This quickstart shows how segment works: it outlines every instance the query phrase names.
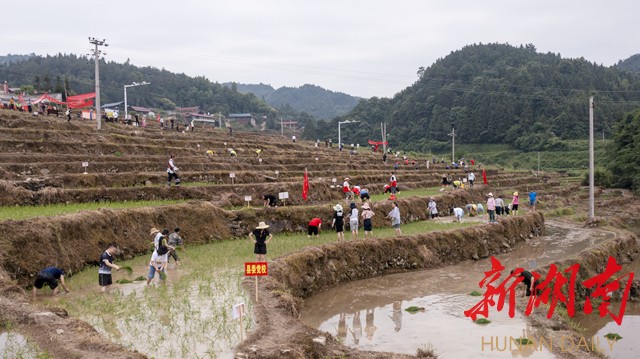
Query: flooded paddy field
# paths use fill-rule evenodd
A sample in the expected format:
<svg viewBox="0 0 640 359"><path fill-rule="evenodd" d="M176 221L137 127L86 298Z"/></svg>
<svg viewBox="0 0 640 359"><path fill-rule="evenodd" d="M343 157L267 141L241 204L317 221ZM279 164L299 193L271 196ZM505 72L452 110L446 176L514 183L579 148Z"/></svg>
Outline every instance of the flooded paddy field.
<svg viewBox="0 0 640 359"><path fill-rule="evenodd" d="M306 300L300 315L301 320L309 326L330 333L348 346L364 350L385 351L409 354L414 354L418 348L432 347L441 358L475 357L482 358L507 357L507 351L516 356L529 356L537 358L549 358L554 356L545 348L520 347L509 341L509 337L533 336L521 312L525 308L518 308L513 319L509 317L507 306L500 312L491 309L488 319L492 322L487 325L476 324L463 313L479 301L479 297L468 295L475 290L480 291L478 283L483 277L483 272L490 269L490 260L485 260L469 261L437 269L391 275L347 283L320 293ZM511 252L501 254L496 256L507 269L519 267L531 269L565 257L613 236L613 233L599 230L587 230L558 222L547 222L546 234L515 246ZM414 314L404 310L412 306L425 309Z"/></svg>

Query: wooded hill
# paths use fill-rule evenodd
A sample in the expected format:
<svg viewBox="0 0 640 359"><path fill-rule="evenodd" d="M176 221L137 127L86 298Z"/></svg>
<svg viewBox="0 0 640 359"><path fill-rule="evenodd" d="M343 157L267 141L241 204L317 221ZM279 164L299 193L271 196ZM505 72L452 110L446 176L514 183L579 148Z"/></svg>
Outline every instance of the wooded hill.
<svg viewBox="0 0 640 359"><path fill-rule="evenodd" d="M334 92L315 85L306 84L300 87L281 87L275 90L271 85L262 84L235 84L238 92L245 93L252 93L258 97L263 99L270 105L279 110L288 105L294 110L298 112L304 112L311 115L317 119L332 119L338 116L346 115L350 111L358 104L360 98L339 92ZM226 83L225 86L232 86L232 83Z"/></svg>
<svg viewBox="0 0 640 359"><path fill-rule="evenodd" d="M533 45L516 47L504 44L474 44L453 52L427 68L419 68L417 82L390 98L373 98L360 102L351 113L328 123L319 122L313 133L309 133L310 138L337 138L337 121L356 120L361 123L343 126L343 143L366 143L367 139L380 140L380 122L387 122L390 146L406 149L428 151L441 151L450 148L450 132L455 128L458 141L465 143L502 143L511 144L522 150L561 150L565 145L562 140L585 138L588 134L588 97L594 93L596 104L596 132L612 133L614 124L626 112L640 105L640 75L612 67L606 67L592 63L584 59L567 59L553 53L538 53Z"/></svg>
<svg viewBox="0 0 640 359"><path fill-rule="evenodd" d="M101 97L102 104L123 101L123 86L130 83L148 81L151 85L128 90L128 104L141 106L172 110L177 106L182 107L199 106L203 111L213 113L220 112L224 114L249 112L257 114L275 116L275 112L265 103L252 94L243 94L202 77L191 77L184 74L176 74L163 69L135 66L127 62L123 64L101 60L100 67ZM63 92L66 87L69 94L94 92L94 63L92 59L70 55L59 54L55 56L38 56L18 57L14 55L5 63L0 62L0 79L9 81L12 86L22 86L28 90Z"/></svg>

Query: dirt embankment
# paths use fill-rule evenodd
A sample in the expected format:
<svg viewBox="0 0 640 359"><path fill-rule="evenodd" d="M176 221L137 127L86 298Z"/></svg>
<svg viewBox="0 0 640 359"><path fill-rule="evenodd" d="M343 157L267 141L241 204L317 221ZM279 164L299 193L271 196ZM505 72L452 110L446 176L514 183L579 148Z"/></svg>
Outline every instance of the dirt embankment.
<svg viewBox="0 0 640 359"><path fill-rule="evenodd" d="M237 351L254 358L310 357L314 358L339 356L374 358L380 357L393 358L397 354L364 352L347 348L336 341L331 335L307 327L297 319L298 308L304 298L336 284L391 273L437 267L470 259L477 255L486 256L508 250L511 245L543 232L544 217L539 213L523 216L507 218L498 225L489 224L447 232L431 232L413 236L356 242L344 242L309 248L279 258L270 263L270 276L264 279L260 288L261 301L255 308L257 327ZM318 343L320 335L327 339L325 344ZM248 282L246 289L251 290L252 286Z"/></svg>

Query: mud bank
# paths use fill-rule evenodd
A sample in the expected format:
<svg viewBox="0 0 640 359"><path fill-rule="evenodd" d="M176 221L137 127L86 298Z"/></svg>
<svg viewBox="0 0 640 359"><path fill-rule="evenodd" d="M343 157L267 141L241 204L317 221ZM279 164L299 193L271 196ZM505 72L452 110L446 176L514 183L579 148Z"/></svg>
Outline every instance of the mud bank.
<svg viewBox="0 0 640 359"><path fill-rule="evenodd" d="M444 266L477 256L486 256L508 250L510 245L541 233L544 228L544 219L540 212L524 216L507 218L496 225L490 224L458 230L453 232L434 232L413 236L357 242L346 242L305 249L277 259L270 263L270 276L265 279L259 289L262 300L255 308L257 327L244 343L240 345L238 351L252 358L308 357L342 356L371 358L376 357L398 357L399 354L363 352L345 347L328 334L307 327L298 320L298 309L302 299L337 284L392 273ZM251 290L252 286L247 282L246 289ZM327 341L322 344L319 336Z"/></svg>

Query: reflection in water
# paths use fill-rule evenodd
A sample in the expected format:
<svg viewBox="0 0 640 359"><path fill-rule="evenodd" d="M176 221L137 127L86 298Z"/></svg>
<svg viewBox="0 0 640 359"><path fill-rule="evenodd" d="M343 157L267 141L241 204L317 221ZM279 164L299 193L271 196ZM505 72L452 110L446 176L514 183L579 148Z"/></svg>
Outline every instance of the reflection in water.
<svg viewBox="0 0 640 359"><path fill-rule="evenodd" d="M346 317L346 313L341 313L340 316L337 329L337 340L343 343L346 341L347 332Z"/></svg>
<svg viewBox="0 0 640 359"><path fill-rule="evenodd" d="M376 309L367 309L366 312L366 323L365 332L368 339L370 342L373 338L373 336L377 328L374 324L374 310Z"/></svg>
<svg viewBox="0 0 640 359"><path fill-rule="evenodd" d="M395 325L395 329L394 327L395 332L399 332L401 330L402 324L402 301L396 301L394 302L393 303L393 313L390 317L394 323Z"/></svg>
<svg viewBox="0 0 640 359"><path fill-rule="evenodd" d="M440 358L456 358L467 357L482 358L505 357L505 350L515 357L552 358L552 354L544 347L525 345L518 346L507 339L520 337L532 335L531 328L527 328L524 317L520 314L526 308L519 308L514 318L510 318L506 307L501 313L492 308L489 316L490 324L485 326L477 325L462 313L477 303L478 297L469 296L470 291L478 290L478 283L483 277L483 272L490 268L490 261L484 260L465 262L443 268L391 275L347 283L318 294L306 300L300 318L306 325L326 331L330 331L337 326L345 328L337 334L344 344L364 350L387 351L415 354L417 349L430 343L438 353ZM495 256L504 264L508 271L518 266L527 269L544 265L578 252L593 243L597 243L611 236L610 232L569 227L559 223L547 222L547 235L513 246L513 251ZM359 340L355 326L359 323L360 312L365 310L367 314L365 332L368 340ZM346 317L345 313L357 313L353 320L352 336L346 337ZM403 313L403 309L410 306L425 307L427 311L414 314ZM379 321L377 328L373 323L374 311L387 320ZM481 344L493 340L494 346ZM506 349L500 352L496 344L502 349L506 344Z"/></svg>
<svg viewBox="0 0 640 359"><path fill-rule="evenodd" d="M356 311L354 314L353 321L353 329L351 330L352 336L353 336L355 345L358 345L362 336L362 328L360 316L360 311Z"/></svg>

